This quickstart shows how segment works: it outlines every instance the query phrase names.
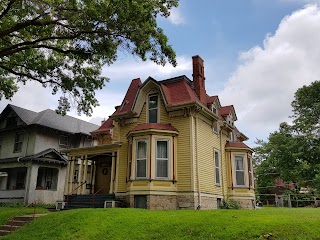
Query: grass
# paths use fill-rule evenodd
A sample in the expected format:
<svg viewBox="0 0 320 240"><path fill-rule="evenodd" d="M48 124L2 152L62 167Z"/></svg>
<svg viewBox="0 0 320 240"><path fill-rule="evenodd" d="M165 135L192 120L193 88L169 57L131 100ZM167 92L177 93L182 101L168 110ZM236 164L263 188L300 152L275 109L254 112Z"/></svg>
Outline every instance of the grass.
<svg viewBox="0 0 320 240"><path fill-rule="evenodd" d="M32 208L24 208L23 210L21 206L19 207L0 207L0 225L5 224L8 219L22 209L19 213L18 216L20 216L28 214L32 214L34 211L34 209ZM41 208L37 207L39 208L36 208L36 213L42 213L46 212L46 209L40 207Z"/></svg>
<svg viewBox="0 0 320 240"><path fill-rule="evenodd" d="M135 209L83 209L63 211L49 214L36 220L3 239L75 239L79 240L86 239L256 239L263 238L263 235L271 233L272 235L271 239L320 239L320 209L308 208L293 209L283 208L265 208L257 210L221 210L199 211L193 210L159 211L155 211Z"/></svg>

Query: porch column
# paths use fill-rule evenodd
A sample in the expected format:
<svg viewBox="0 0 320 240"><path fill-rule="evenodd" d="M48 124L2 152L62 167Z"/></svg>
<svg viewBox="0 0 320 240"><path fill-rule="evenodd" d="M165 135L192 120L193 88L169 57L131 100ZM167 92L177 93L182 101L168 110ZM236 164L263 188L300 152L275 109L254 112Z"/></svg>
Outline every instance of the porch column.
<svg viewBox="0 0 320 240"><path fill-rule="evenodd" d="M69 190L69 180L70 176L71 162L72 157L68 156L67 168L66 175L65 187L64 192L65 195L68 194Z"/></svg>
<svg viewBox="0 0 320 240"><path fill-rule="evenodd" d="M111 173L110 188L109 192L111 195L114 191L114 186L115 170L115 152L112 153L112 158Z"/></svg>
<svg viewBox="0 0 320 240"><path fill-rule="evenodd" d="M82 187L83 186L79 187L83 182L83 156L80 156L80 162L79 169L79 173L78 186L76 186L80 188L77 189L77 193L78 195L81 194Z"/></svg>
<svg viewBox="0 0 320 240"><path fill-rule="evenodd" d="M85 155L84 165L83 178L83 182L87 182L88 183L87 179L88 163L88 157L89 156ZM82 191L81 194L85 194L86 189L86 185L85 183L82 187Z"/></svg>
<svg viewBox="0 0 320 240"><path fill-rule="evenodd" d="M75 162L76 156L72 156L74 157L71 157L70 168L69 183L69 187L68 192L67 194L71 193L73 190L73 180L74 174Z"/></svg>
<svg viewBox="0 0 320 240"><path fill-rule="evenodd" d="M93 174L92 177L93 175L92 184L92 190L94 194L94 190L96 175L96 165L95 161L92 161L93 166L92 164L91 166L93 170Z"/></svg>

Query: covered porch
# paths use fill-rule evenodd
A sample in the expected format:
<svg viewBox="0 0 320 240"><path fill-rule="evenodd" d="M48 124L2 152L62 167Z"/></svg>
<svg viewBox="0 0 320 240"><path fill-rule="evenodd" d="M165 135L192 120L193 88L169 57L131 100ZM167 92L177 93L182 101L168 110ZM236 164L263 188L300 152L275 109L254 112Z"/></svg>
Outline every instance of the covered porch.
<svg viewBox="0 0 320 240"><path fill-rule="evenodd" d="M117 170L116 167L117 163L118 149L122 144L109 144L107 145L102 145L90 147L66 150L68 157L68 163L64 195L98 195L114 194L116 185L116 174Z"/></svg>

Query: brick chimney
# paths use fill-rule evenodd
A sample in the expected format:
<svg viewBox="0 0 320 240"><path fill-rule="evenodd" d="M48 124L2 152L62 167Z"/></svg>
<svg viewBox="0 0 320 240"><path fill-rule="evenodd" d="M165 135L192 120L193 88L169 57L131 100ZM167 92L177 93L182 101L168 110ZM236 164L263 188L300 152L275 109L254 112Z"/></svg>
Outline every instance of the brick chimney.
<svg viewBox="0 0 320 240"><path fill-rule="evenodd" d="M201 57L197 55L192 57L193 63L193 77L194 89L199 98L201 102L206 103L206 94L205 85L204 66L204 62L201 58Z"/></svg>

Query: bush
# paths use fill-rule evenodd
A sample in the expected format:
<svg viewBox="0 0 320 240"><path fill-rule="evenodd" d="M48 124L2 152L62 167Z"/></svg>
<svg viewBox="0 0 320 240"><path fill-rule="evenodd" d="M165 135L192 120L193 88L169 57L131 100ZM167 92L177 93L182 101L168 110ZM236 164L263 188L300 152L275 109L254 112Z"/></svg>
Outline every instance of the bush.
<svg viewBox="0 0 320 240"><path fill-rule="evenodd" d="M241 208L240 203L232 200L225 199L224 201L223 199L223 201L220 207L222 208L220 209L239 209Z"/></svg>
<svg viewBox="0 0 320 240"><path fill-rule="evenodd" d="M24 204L19 202L0 202L0 207L16 208L20 208L24 206Z"/></svg>

